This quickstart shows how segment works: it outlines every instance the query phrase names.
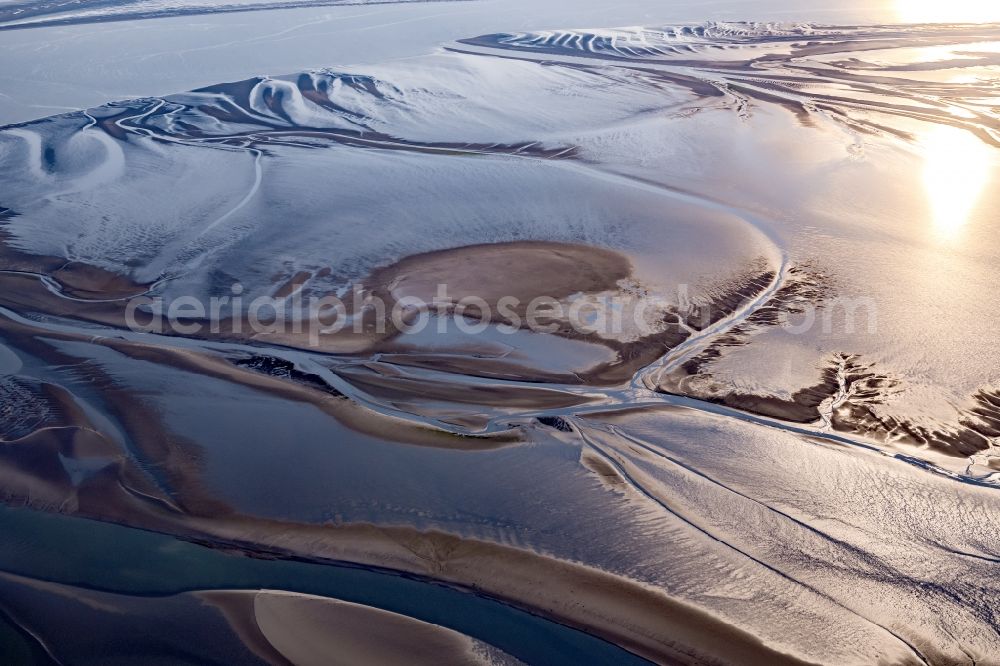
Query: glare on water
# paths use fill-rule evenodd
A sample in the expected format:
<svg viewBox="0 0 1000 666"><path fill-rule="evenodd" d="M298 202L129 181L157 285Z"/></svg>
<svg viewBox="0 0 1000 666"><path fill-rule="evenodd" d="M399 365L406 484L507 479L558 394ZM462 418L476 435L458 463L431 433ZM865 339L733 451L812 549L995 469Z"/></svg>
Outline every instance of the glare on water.
<svg viewBox="0 0 1000 666"><path fill-rule="evenodd" d="M943 125L934 125L921 139L924 150L923 182L934 230L942 236L951 238L956 236L969 219L990 177L993 164L992 148L966 130Z"/></svg>

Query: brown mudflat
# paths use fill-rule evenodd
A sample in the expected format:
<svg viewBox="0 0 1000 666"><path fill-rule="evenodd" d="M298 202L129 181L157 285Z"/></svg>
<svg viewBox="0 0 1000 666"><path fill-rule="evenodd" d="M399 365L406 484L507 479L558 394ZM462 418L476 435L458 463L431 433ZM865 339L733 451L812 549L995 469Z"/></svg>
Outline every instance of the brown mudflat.
<svg viewBox="0 0 1000 666"><path fill-rule="evenodd" d="M403 297L417 297L429 303L437 293L438 285L447 285L449 295L456 300L466 297L480 297L492 306L504 296L516 297L522 303L516 310L522 313L531 299L538 297L564 298L577 292L592 293L615 289L619 280L626 278L632 273L630 263L624 255L608 249L585 245L537 241L521 241L505 243L472 245L409 256L394 264L374 271L363 283L377 293L397 300Z"/></svg>

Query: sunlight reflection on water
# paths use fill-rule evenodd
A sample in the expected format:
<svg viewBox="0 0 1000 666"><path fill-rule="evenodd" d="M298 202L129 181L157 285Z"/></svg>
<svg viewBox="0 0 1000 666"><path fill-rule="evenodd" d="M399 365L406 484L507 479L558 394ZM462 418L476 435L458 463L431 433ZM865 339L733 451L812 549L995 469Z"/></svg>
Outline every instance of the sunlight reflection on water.
<svg viewBox="0 0 1000 666"><path fill-rule="evenodd" d="M925 160L923 174L924 189L929 203L932 223L936 233L947 238L955 238L969 219L990 177L993 159L992 148L967 131L943 125L934 125L921 139L924 149Z"/></svg>

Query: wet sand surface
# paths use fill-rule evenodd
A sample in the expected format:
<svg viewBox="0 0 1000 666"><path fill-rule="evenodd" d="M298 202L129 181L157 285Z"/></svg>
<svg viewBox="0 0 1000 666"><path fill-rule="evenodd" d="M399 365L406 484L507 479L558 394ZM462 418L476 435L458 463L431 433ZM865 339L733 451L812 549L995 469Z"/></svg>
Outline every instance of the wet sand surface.
<svg viewBox="0 0 1000 666"><path fill-rule="evenodd" d="M490 647L447 629L377 609L326 598L276 591L245 592L241 591L203 592L202 597L224 610L233 626L255 627L259 640L269 647L270 657L279 656L295 664L351 664L376 662L382 664L438 664L442 662L477 664L520 663Z"/></svg>
<svg viewBox="0 0 1000 666"><path fill-rule="evenodd" d="M852 26L708 25L484 35L451 43L435 54L355 74L326 70L232 82L0 128L0 370L0 492L11 527L56 519L156 542L157 559L179 548L206 577L168 590L134 582L128 560L101 567L65 554L81 573L60 578L33 560L30 533L0 560L0 628L26 659L108 664L134 657L231 663L560 663L645 661L672 664L999 664L1000 356L994 335L997 164L996 25ZM301 565L391 577L386 589L418 583L452 600L425 607L389 592L360 599L316 584L274 585L261 573ZM964 152L947 165L980 163L980 189L961 189L947 210L975 201L960 221L944 216L931 178L925 211L899 183L933 164L939 133ZM254 330L249 302L265 296L288 306L300 299L342 297L349 326L337 331ZM150 303L223 296L244 302L214 322L195 314L159 332L128 327L130 311L153 320ZM552 644L487 624L490 612L517 626L536 617ZM905 253L947 255L947 271L915 274ZM235 581L207 563L217 556L252 563L254 574ZM541 297L562 309L529 326L530 302ZM487 319L509 297L514 325ZM758 168L722 170L744 151ZM452 301L431 308L441 284Z"/></svg>

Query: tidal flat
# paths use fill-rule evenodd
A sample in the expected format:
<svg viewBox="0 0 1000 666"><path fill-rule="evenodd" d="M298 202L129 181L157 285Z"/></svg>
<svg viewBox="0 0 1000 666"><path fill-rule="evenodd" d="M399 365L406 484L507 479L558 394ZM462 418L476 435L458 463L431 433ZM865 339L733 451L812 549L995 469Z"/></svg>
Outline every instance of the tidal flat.
<svg viewBox="0 0 1000 666"><path fill-rule="evenodd" d="M0 8L2 75L46 43L54 66L102 50L94 35L157 31L121 69L87 74L131 95L45 83L67 75L47 71L0 101L0 526L0 659L6 663L1000 664L1000 292L996 289L1000 244L1000 24L954 7L955 17L764 2L747 18L748 7L546 6L527 19L519 2L292 3L79 3L70 8L20 0ZM205 41L174 50L215 63L197 72L158 73L172 35ZM372 50L335 45L327 55L306 37L293 49L287 35L325 36L366 31ZM231 26L194 38L194 26Z"/></svg>

